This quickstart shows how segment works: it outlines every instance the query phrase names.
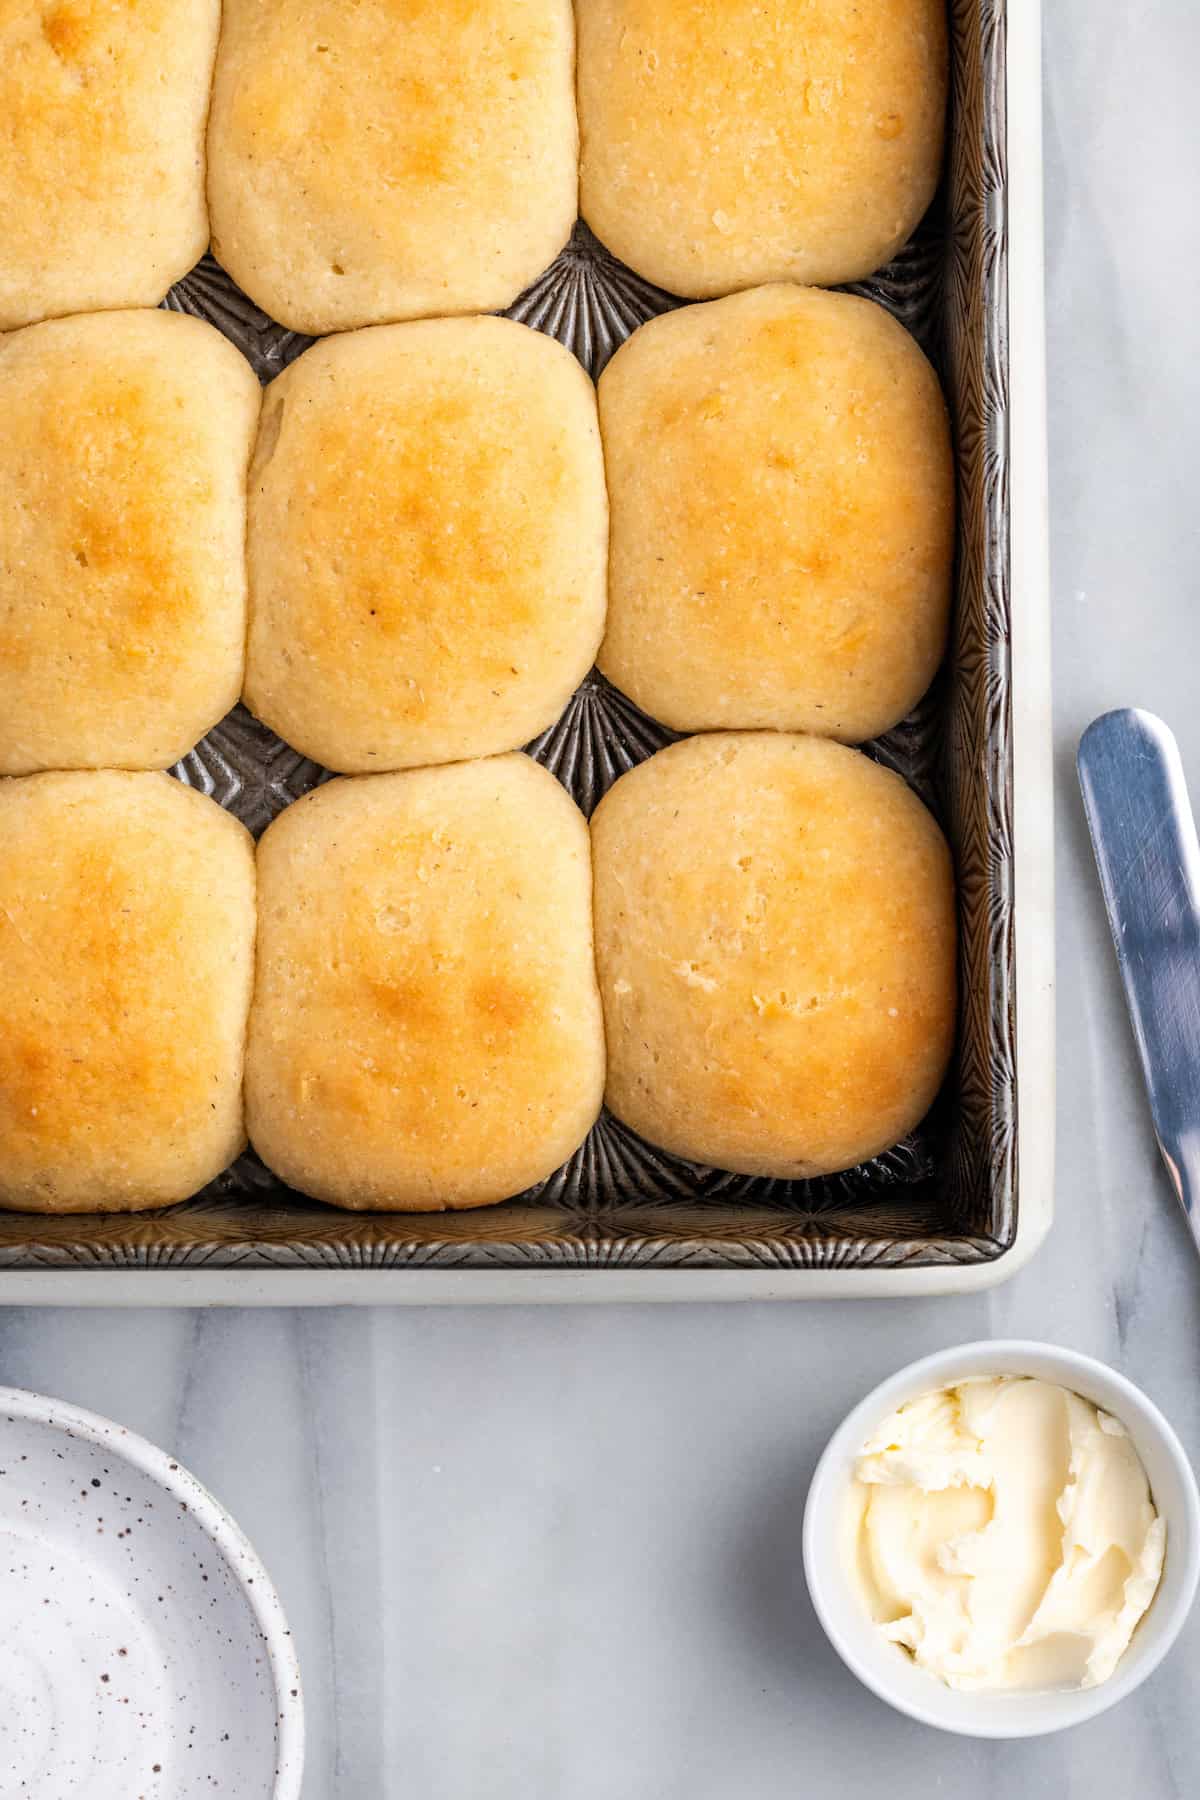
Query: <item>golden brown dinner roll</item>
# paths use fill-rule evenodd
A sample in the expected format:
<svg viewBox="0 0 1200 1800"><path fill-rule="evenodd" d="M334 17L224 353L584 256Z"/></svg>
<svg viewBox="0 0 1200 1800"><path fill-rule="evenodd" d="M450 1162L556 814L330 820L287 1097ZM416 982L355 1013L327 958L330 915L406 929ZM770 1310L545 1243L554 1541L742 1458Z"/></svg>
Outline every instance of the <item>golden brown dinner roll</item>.
<svg viewBox="0 0 1200 1800"><path fill-rule="evenodd" d="M604 1076L603 1034L592 956L590 865L586 825L569 797L546 770L519 754L453 766L328 783L292 805L272 824L259 846L260 933L247 1065L248 1126L257 1153L292 1187L343 1207L412 1211L479 1206L514 1196L558 1169L582 1141L599 1112Z"/></svg>
<svg viewBox="0 0 1200 1800"><path fill-rule="evenodd" d="M851 1167L889 1147L920 1121L938 1091L952 1045L955 1011L955 922L951 863L939 828L900 778L853 750L817 738L763 733L701 736L672 745L620 778L593 815L596 947L608 1043L607 1102L615 1114L652 1143L694 1161L746 1174L804 1178Z"/></svg>
<svg viewBox="0 0 1200 1800"><path fill-rule="evenodd" d="M581 135L581 211L607 247L637 271L675 294L703 298L778 279L830 284L862 278L888 261L907 239L933 197L940 168L947 79L945 0L680 0L578 0L578 88Z"/></svg>
<svg viewBox="0 0 1200 1800"><path fill-rule="evenodd" d="M104 308L153 305L199 260L208 243L203 143L221 0L5 0L0 5L0 330L56 315Z"/></svg>
<svg viewBox="0 0 1200 1800"><path fill-rule="evenodd" d="M677 730L765 727L806 730L855 742L889 729L912 708L933 677L946 638L954 532L954 488L948 421L935 374L913 340L885 310L866 299L777 284L656 318L637 331L611 360L600 381L600 410L612 514L608 622L599 665L643 709Z"/></svg>
<svg viewBox="0 0 1200 1800"><path fill-rule="evenodd" d="M0 782L0 1206L39 1212L125 1211L161 1206L186 1198L218 1174L244 1147L242 1096L243 1048L252 974L255 907L253 845L244 827L209 799L158 773L68 772Z"/></svg>
<svg viewBox="0 0 1200 1800"><path fill-rule="evenodd" d="M245 628L245 479L259 404L259 386L245 358L211 326L177 312L146 310L97 314L33 325L0 342L0 775L76 766L166 767L188 751L236 702L243 678Z"/></svg>
<svg viewBox="0 0 1200 1800"><path fill-rule="evenodd" d="M552 261L570 234L577 210L577 133L573 87L573 22L568 0L369 0L226 0L209 128L209 190L215 256L257 303L289 328L319 334L393 319L503 309Z"/></svg>
<svg viewBox="0 0 1200 1800"><path fill-rule="evenodd" d="M334 770L361 772L463 759L521 746L553 722L593 660L603 626L607 504L593 389L574 357L551 339L505 319L475 318L411 323L345 335L313 347L268 389L250 484L249 561L252 602L245 699L257 715L294 746Z"/></svg>

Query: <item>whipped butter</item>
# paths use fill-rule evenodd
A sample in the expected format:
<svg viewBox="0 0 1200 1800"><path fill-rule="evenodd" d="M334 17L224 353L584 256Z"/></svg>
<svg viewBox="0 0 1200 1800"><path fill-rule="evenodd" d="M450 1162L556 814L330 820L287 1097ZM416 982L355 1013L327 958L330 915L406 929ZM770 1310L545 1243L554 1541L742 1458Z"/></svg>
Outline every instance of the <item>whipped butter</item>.
<svg viewBox="0 0 1200 1800"><path fill-rule="evenodd" d="M1143 1465L1123 1426L1075 1393L1035 1378L978 1378L910 1401L884 1420L856 1460L846 1544L865 1602L884 1637L907 1650L918 1664L953 1688L978 1690L1092 1687L1110 1676L1156 1591L1164 1561L1165 1525L1156 1512Z"/></svg>

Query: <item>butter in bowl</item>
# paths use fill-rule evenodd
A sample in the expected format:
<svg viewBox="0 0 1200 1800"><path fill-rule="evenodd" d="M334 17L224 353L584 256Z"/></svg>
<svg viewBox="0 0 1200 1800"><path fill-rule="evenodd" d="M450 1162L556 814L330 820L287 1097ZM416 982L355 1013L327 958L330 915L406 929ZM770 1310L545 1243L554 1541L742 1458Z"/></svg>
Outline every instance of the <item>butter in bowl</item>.
<svg viewBox="0 0 1200 1800"><path fill-rule="evenodd" d="M805 1515L804 1563L815 1610L836 1651L865 1684L899 1710L942 1729L986 1737L1034 1736L1091 1718L1139 1685L1170 1647L1192 1603L1200 1570L1200 1514L1195 1479L1178 1439L1150 1401L1118 1373L1084 1356L1046 1344L985 1342L939 1353L902 1371L864 1400L835 1433L814 1475Z"/></svg>

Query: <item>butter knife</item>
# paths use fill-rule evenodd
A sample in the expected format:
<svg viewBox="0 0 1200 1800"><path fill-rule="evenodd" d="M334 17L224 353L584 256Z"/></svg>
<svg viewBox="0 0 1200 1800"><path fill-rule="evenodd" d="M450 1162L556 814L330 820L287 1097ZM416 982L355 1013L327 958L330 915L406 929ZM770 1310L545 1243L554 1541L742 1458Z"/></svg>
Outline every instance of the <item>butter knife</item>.
<svg viewBox="0 0 1200 1800"><path fill-rule="evenodd" d="M1102 715L1083 733L1078 752L1078 772L1104 899L1161 1153L1200 1249L1200 847L1176 739L1157 716L1138 709L1121 709Z"/></svg>

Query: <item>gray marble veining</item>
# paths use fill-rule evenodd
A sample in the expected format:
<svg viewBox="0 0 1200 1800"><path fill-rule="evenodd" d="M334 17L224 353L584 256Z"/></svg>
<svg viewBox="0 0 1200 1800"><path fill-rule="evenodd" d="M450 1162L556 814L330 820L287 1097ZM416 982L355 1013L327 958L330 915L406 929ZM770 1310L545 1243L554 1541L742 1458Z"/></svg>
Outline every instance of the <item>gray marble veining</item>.
<svg viewBox="0 0 1200 1800"><path fill-rule="evenodd" d="M1194 309L1200 262L1195 76L1200 64L1200 11L1188 0L1152 0L1136 10L1048 0L1046 30L1047 232L1059 863L1059 1168L1056 1227L1041 1254L1017 1280L980 1298L802 1307L263 1313L0 1312L0 1380L45 1389L114 1416L175 1450L229 1506L268 1561L290 1613L305 1667L311 1740L307 1800L820 1800L975 1795L981 1800L1168 1800L1200 1789L1199 1614L1161 1671L1124 1707L1066 1738L993 1746L942 1738L894 1716L860 1690L824 1644L804 1594L797 1536L806 1480L828 1430L870 1383L926 1349L991 1333L1047 1337L1114 1360L1159 1401L1200 1460L1200 1268L1156 1157L1075 787L1073 746L1092 715L1127 702L1152 707L1171 723L1199 791L1200 513L1194 493L1200 424Z"/></svg>

